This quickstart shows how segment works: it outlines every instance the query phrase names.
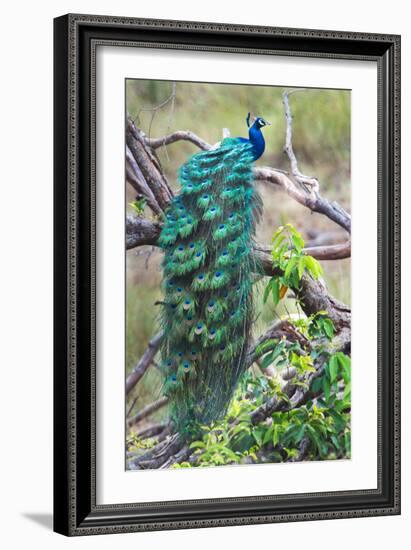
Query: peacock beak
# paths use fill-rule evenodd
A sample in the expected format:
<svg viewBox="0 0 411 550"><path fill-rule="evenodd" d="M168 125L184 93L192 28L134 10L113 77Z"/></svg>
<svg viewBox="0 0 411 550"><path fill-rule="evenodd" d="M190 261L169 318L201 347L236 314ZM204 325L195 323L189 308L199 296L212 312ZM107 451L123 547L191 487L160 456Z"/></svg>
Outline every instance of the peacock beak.
<svg viewBox="0 0 411 550"><path fill-rule="evenodd" d="M265 121L265 124L269 126L270 125L272 125L272 123L268 121Z"/></svg>

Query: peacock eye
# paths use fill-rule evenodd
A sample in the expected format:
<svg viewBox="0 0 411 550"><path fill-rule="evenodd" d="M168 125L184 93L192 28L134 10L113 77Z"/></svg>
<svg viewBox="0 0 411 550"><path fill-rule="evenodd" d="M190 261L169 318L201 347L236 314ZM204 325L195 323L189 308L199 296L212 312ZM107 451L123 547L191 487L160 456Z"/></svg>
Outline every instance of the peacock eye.
<svg viewBox="0 0 411 550"><path fill-rule="evenodd" d="M196 255L196 257L200 257L201 256L201 252L197 252Z"/></svg>
<svg viewBox="0 0 411 550"><path fill-rule="evenodd" d="M221 230L225 228L225 226L226 225L222 224L220 225L219 226L220 231Z"/></svg>
<svg viewBox="0 0 411 550"><path fill-rule="evenodd" d="M198 277L198 280L203 280L204 278L204 274L200 274Z"/></svg>
<svg viewBox="0 0 411 550"><path fill-rule="evenodd" d="M217 272L215 275L216 279L217 278L221 277L222 273L221 272Z"/></svg>
<svg viewBox="0 0 411 550"><path fill-rule="evenodd" d="M190 249L193 249L195 247L194 243L191 243L189 246Z"/></svg>

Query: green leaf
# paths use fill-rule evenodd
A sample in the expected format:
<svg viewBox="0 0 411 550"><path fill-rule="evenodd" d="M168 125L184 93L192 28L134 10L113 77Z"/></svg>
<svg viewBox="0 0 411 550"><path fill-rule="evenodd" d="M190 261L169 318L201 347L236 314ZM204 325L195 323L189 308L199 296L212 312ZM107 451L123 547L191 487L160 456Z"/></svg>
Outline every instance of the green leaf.
<svg viewBox="0 0 411 550"><path fill-rule="evenodd" d="M330 393L331 389L330 387L330 383L327 377L324 376L323 379L323 389L326 402L328 402L330 398Z"/></svg>
<svg viewBox="0 0 411 550"><path fill-rule="evenodd" d="M313 393L317 393L320 389L322 387L323 381L321 377L317 377L312 384L311 388Z"/></svg>
<svg viewBox="0 0 411 550"><path fill-rule="evenodd" d="M350 381L351 377L351 361L350 357L341 352L338 352L338 359L341 366L343 370L343 377L345 382L347 383Z"/></svg>
<svg viewBox="0 0 411 550"><path fill-rule="evenodd" d="M273 425L273 440L272 438L273 446L276 447L278 445L279 441L279 426L277 425Z"/></svg>
<svg viewBox="0 0 411 550"><path fill-rule="evenodd" d="M299 429L295 436L295 439L296 443L299 443L303 437L305 432L305 426L306 425L302 424Z"/></svg>
<svg viewBox="0 0 411 550"><path fill-rule="evenodd" d="M326 318L322 319L322 327L327 337L331 340L333 337L335 332L335 328L333 323L330 318Z"/></svg>
<svg viewBox="0 0 411 550"><path fill-rule="evenodd" d="M295 248L298 253L301 253L305 243L301 235L295 230L294 231L291 237Z"/></svg>
<svg viewBox="0 0 411 550"><path fill-rule="evenodd" d="M266 302L271 291L271 286L274 279L275 278L271 278L267 284L264 290L263 299L263 303L267 303Z"/></svg>
<svg viewBox="0 0 411 550"><path fill-rule="evenodd" d="M301 256L298 261L298 271L299 279L301 279L304 273L305 267L305 262L306 258L303 256Z"/></svg>
<svg viewBox="0 0 411 550"><path fill-rule="evenodd" d="M323 274L323 270L320 264L316 259L309 255L305 255L305 264L306 268L310 274L314 279L318 279L319 276Z"/></svg>
<svg viewBox="0 0 411 550"><path fill-rule="evenodd" d="M195 449L205 448L206 446L204 442L202 441L195 441L190 444L190 448Z"/></svg>
<svg viewBox="0 0 411 550"><path fill-rule="evenodd" d="M262 444L264 445L268 443L272 439L273 435L273 429L274 425L270 425L265 431L265 433L262 440Z"/></svg>
<svg viewBox="0 0 411 550"><path fill-rule="evenodd" d="M142 198L129 203L129 206L131 206L138 216L142 216L143 212L144 214L144 209L146 205L146 199L144 198Z"/></svg>
<svg viewBox="0 0 411 550"><path fill-rule="evenodd" d="M331 385L337 378L339 367L338 357L336 355L332 355L329 360L329 373Z"/></svg>
<svg viewBox="0 0 411 550"><path fill-rule="evenodd" d="M284 273L284 276L286 280L289 280L292 272L295 267L297 261L297 257L294 256L290 258L287 264L287 266Z"/></svg>
<svg viewBox="0 0 411 550"><path fill-rule="evenodd" d="M351 383L349 382L347 383L346 383L343 394L343 399L346 400L351 398Z"/></svg>
<svg viewBox="0 0 411 550"><path fill-rule="evenodd" d="M272 363L274 359L274 352L271 352L264 357L261 363L261 368L264 369L268 368Z"/></svg>
<svg viewBox="0 0 411 550"><path fill-rule="evenodd" d="M273 301L275 307L280 301L280 281L277 277L275 280L274 278L272 285L271 285Z"/></svg>

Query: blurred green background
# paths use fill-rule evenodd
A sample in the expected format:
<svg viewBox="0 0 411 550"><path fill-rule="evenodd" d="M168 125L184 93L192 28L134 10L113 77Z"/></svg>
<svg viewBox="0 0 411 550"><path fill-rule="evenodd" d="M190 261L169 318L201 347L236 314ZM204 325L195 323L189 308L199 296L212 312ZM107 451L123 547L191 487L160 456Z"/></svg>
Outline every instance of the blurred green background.
<svg viewBox="0 0 411 550"><path fill-rule="evenodd" d="M126 80L126 110L145 133L152 137L159 137L176 130L191 130L209 143L221 141L223 128L228 128L232 136L247 136L246 115L250 111L267 119L273 125L265 128L266 150L258 165L266 165L289 171L288 157L283 153L285 134L285 122L282 92L290 88L261 86L134 80ZM346 90L305 89L290 95L290 104L293 116L293 145L301 173L319 178L322 195L330 201L336 200L350 213L350 92ZM157 332L155 300L160 299L161 252L151 247L141 247L127 252L126 339L126 369L128 374L142 354L149 340ZM324 216L312 213L272 185L258 183L264 206L264 214L257 233L258 242L270 244L271 236L279 225L290 222L299 230L308 244L314 239L318 242L325 237L337 242L344 240L344 232ZM156 150L172 188L178 193L177 170L198 149L191 143L181 141ZM322 261L326 282L331 293L346 303L350 304L350 260ZM157 369L151 367L129 397L126 409L130 415L161 396L161 380ZM257 291L257 320L253 329L257 337L278 315L296 312L295 302L291 298L284 301L284 307L276 312L270 303L263 305L261 287ZM126 198L128 205L135 197L135 192L127 183ZM163 408L150 420L160 420L167 413ZM151 211L146 209L144 216L152 217ZM133 411L128 410L134 401Z"/></svg>

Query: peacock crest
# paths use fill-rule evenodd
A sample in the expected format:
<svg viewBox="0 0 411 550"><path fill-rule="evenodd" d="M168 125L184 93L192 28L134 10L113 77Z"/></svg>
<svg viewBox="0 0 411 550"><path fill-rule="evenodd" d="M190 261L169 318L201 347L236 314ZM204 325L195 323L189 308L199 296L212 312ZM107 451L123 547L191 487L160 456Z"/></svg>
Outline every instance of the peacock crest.
<svg viewBox="0 0 411 550"><path fill-rule="evenodd" d="M261 198L254 186L253 168L255 160L264 153L265 144L261 129L268 124L262 117L254 117L248 113L249 138L225 138L217 148L195 154L179 170L181 192L172 202L166 212L166 217L159 241L164 253L162 265L164 300L161 305L160 320L164 334L161 347L161 367L164 374L163 393L169 398L172 419L178 431L183 435L201 425L210 423L225 413L238 382L246 367L246 359L253 313L253 285L258 268L253 250L255 230L262 208Z"/></svg>

